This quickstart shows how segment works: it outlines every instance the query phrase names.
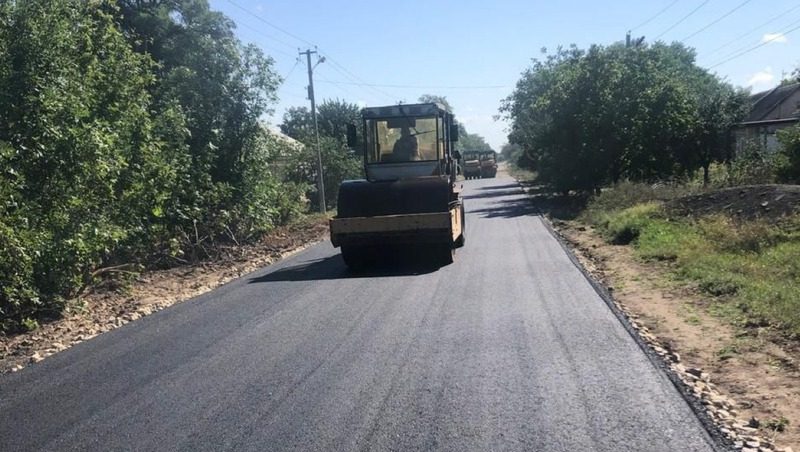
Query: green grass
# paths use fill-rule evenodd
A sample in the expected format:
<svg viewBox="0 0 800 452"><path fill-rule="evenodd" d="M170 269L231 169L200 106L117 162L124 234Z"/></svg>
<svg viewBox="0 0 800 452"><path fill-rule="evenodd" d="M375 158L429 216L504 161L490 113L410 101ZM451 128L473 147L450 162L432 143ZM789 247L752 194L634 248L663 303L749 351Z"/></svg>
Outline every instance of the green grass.
<svg viewBox="0 0 800 452"><path fill-rule="evenodd" d="M764 221L735 221L722 215L692 220L667 218L659 202L648 201L625 208L600 213L596 210L589 217L610 243L631 244L640 258L647 260L669 261L672 276L679 281L691 283L715 300L713 311L744 325L753 326L772 325L794 336L800 336L800 218L796 217L775 225Z"/></svg>

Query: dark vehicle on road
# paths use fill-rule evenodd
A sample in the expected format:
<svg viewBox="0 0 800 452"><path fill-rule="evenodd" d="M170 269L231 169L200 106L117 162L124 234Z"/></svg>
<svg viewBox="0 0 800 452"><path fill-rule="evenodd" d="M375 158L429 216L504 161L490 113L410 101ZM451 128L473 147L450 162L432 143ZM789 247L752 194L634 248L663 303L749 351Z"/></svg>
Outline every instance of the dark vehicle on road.
<svg viewBox="0 0 800 452"><path fill-rule="evenodd" d="M467 152L465 151L463 155L464 159L463 174L466 179L471 179L480 178L481 176L480 155L476 152Z"/></svg>
<svg viewBox="0 0 800 452"><path fill-rule="evenodd" d="M480 164L480 178L492 178L496 177L497 169L496 152L492 151L488 151L486 152L482 152L479 154Z"/></svg>

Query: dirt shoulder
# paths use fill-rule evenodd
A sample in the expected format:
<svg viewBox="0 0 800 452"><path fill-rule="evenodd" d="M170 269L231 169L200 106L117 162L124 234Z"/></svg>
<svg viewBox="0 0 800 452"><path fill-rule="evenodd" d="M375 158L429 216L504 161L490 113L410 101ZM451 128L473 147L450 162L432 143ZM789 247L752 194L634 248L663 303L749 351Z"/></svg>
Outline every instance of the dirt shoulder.
<svg viewBox="0 0 800 452"><path fill-rule="evenodd" d="M230 247L220 251L220 259L164 270L143 272L128 284L116 287L98 286L78 299L71 302L68 311L59 319L45 324L33 331L10 336L0 335L0 373L18 371L31 363L40 361L51 355L74 345L175 304L205 293L221 285L297 252L324 238L327 233L327 219L320 217L310 217L291 225L279 228L267 235L258 244Z"/></svg>
<svg viewBox="0 0 800 452"><path fill-rule="evenodd" d="M712 303L698 291L671 279L666 264L642 261L635 256L630 246L608 244L591 226L572 220L550 220L554 228L571 247L580 261L596 280L607 286L614 300L646 343L652 347L702 402L711 418L715 420L738 450L800 450L800 349L797 343L785 340L764 327L741 328L714 314Z"/></svg>

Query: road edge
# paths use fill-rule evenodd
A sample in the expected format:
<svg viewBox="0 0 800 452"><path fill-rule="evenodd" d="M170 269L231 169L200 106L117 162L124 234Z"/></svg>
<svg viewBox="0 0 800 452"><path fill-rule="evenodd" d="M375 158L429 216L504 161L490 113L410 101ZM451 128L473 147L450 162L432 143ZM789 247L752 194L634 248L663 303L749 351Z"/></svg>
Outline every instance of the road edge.
<svg viewBox="0 0 800 452"><path fill-rule="evenodd" d="M650 346L641 336L638 329L632 325L628 316L624 313L608 290L593 277L580 261L566 240L553 226L549 219L536 207L536 213L549 233L554 237L571 262L581 273L593 289L608 307L634 341L647 357L651 364L665 375L695 415L707 435L707 442L716 452L728 452L735 451L733 444L719 429L720 428L707 412L700 399L690 392L690 388L671 368L669 364L657 353ZM528 196L528 192L520 181L514 178L522 193Z"/></svg>

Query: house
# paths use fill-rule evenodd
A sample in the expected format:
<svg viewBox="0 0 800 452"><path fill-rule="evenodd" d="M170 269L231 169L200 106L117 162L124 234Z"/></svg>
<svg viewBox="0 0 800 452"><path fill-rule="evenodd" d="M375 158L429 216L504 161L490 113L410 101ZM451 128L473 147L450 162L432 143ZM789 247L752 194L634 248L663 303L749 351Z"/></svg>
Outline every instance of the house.
<svg viewBox="0 0 800 452"><path fill-rule="evenodd" d="M750 146L755 145L770 152L776 152L779 146L776 134L778 130L792 126L800 122L800 83L781 85L769 90L751 95L752 108L747 117L734 128L735 151L738 156Z"/></svg>

